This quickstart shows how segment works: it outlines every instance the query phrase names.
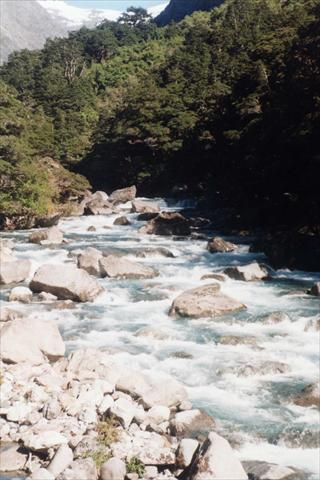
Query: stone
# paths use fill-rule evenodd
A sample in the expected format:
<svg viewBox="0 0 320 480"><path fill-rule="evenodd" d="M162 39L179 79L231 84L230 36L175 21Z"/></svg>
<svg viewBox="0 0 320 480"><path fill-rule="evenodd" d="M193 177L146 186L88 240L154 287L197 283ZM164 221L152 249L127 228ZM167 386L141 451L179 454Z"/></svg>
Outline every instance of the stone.
<svg viewBox="0 0 320 480"><path fill-rule="evenodd" d="M181 440L176 454L177 465L178 467L183 469L189 466L192 462L195 454L199 446L199 442L194 439L186 438Z"/></svg>
<svg viewBox="0 0 320 480"><path fill-rule="evenodd" d="M89 247L83 252L78 255L77 260L77 264L78 268L82 269L91 275L100 277L100 268L99 261L102 257L102 252L94 248Z"/></svg>
<svg viewBox="0 0 320 480"><path fill-rule="evenodd" d="M106 395L101 402L98 408L98 413L99 411L100 415L103 415L110 410L110 409L114 403L114 401L111 395Z"/></svg>
<svg viewBox="0 0 320 480"><path fill-rule="evenodd" d="M248 478L246 473L240 462L234 454L227 440L226 440L214 432L211 432L201 448L201 450L191 466L192 472L189 480L209 480L218 479L247 480Z"/></svg>
<svg viewBox="0 0 320 480"><path fill-rule="evenodd" d="M188 220L179 213L173 212L160 212L156 217L151 220L144 226L139 229L139 232L143 234L152 234L166 236L176 235L177 236L187 236L191 234L191 230L190 225Z"/></svg>
<svg viewBox="0 0 320 480"><path fill-rule="evenodd" d="M136 332L134 334L135 337L145 337L152 338L156 340L167 340L171 338L173 338L172 337L169 331L163 330L159 330L159 328L157 328L150 326L145 326L147 327L143 327Z"/></svg>
<svg viewBox="0 0 320 480"><path fill-rule="evenodd" d="M29 243L33 243L43 245L57 244L61 244L63 241L63 234L59 229L57 226L53 226L49 228L44 230L38 230L31 233L28 238Z"/></svg>
<svg viewBox="0 0 320 480"><path fill-rule="evenodd" d="M15 471L22 470L27 460L27 455L20 452L20 445L16 444L5 444L0 447L0 472L11 472Z"/></svg>
<svg viewBox="0 0 320 480"><path fill-rule="evenodd" d="M77 459L59 476L59 480L97 480L98 476L98 472L93 460L90 458L85 458L83 459Z"/></svg>
<svg viewBox="0 0 320 480"><path fill-rule="evenodd" d="M306 407L311 406L315 406L320 407L320 382L319 382L312 384L308 385L302 389L302 390L294 399L294 403L300 406Z"/></svg>
<svg viewBox="0 0 320 480"><path fill-rule="evenodd" d="M127 203L128 201L132 201L135 199L137 190L135 186L132 186L116 190L112 192L109 198L109 200L113 202L115 204L123 203Z"/></svg>
<svg viewBox="0 0 320 480"><path fill-rule="evenodd" d="M123 398L119 398L111 405L110 410L113 416L117 418L125 429L128 429L135 415L136 407L134 403Z"/></svg>
<svg viewBox="0 0 320 480"><path fill-rule="evenodd" d="M145 465L157 466L168 465L174 465L176 460L175 456L175 452L171 444L166 437L157 433L138 430L132 439L132 443L130 451L130 455L137 458Z"/></svg>
<svg viewBox="0 0 320 480"><path fill-rule="evenodd" d="M143 279L154 278L158 274L153 268L134 262L128 260L114 255L109 255L102 258L99 262L102 276L106 276L111 278L134 279Z"/></svg>
<svg viewBox="0 0 320 480"><path fill-rule="evenodd" d="M53 264L46 264L39 267L35 273L30 285L30 289L34 292L40 292L44 291L55 295L60 299L67 300L81 301L79 302L93 301L103 290L102 286L85 271L74 266Z"/></svg>
<svg viewBox="0 0 320 480"><path fill-rule="evenodd" d="M31 262L26 259L18 259L20 260L7 261L1 262L0 277L0 285L3 284L19 283L26 280L30 274L31 268Z"/></svg>
<svg viewBox="0 0 320 480"><path fill-rule="evenodd" d="M59 447L49 465L47 468L50 473L54 476L54 478L58 477L73 461L73 453L71 449L68 445L63 444Z"/></svg>
<svg viewBox="0 0 320 480"><path fill-rule="evenodd" d="M256 346L257 344L257 340L255 337L245 336L239 336L227 335L225 336L221 336L218 341L219 344L226 345L234 345L232 346L241 345L245 345Z"/></svg>
<svg viewBox="0 0 320 480"><path fill-rule="evenodd" d="M315 283L311 288L310 291L310 295L316 296L320 296L320 282Z"/></svg>
<svg viewBox="0 0 320 480"><path fill-rule="evenodd" d="M2 307L0 310L0 322L5 322L14 320L18 318L22 318L23 316L24 315L20 312L7 307Z"/></svg>
<svg viewBox="0 0 320 480"><path fill-rule="evenodd" d="M137 220L140 221L149 221L157 217L158 215L158 213L142 213L137 216Z"/></svg>
<svg viewBox="0 0 320 480"><path fill-rule="evenodd" d="M216 280L221 282L225 282L227 277L225 275L221 274L217 274L211 273L213 274L206 274L202 276L200 280L205 280L209 279Z"/></svg>
<svg viewBox="0 0 320 480"><path fill-rule="evenodd" d="M0 243L0 261L1 263L15 260L12 249L4 244Z"/></svg>
<svg viewBox="0 0 320 480"><path fill-rule="evenodd" d="M169 258L175 258L175 255L168 249L164 247L159 247L155 248L146 248L142 250L135 253L136 256L142 258L146 258L154 256L159 256Z"/></svg>
<svg viewBox="0 0 320 480"><path fill-rule="evenodd" d="M213 237L212 239L208 241L207 248L207 250L211 253L220 253L231 252L235 250L236 249L236 245L230 242L226 241L223 238L219 237Z"/></svg>
<svg viewBox="0 0 320 480"><path fill-rule="evenodd" d="M40 468L36 470L35 470L27 480L55 480L55 478L53 474L46 469L44 468Z"/></svg>
<svg viewBox="0 0 320 480"><path fill-rule="evenodd" d="M158 476L158 471L157 467L153 466L146 466L145 468L145 472L144 477L147 479L156 479Z"/></svg>
<svg viewBox="0 0 320 480"><path fill-rule="evenodd" d="M270 361L266 361L264 362L259 362L256 364L244 364L234 368L233 367L222 369L222 373L232 373L239 377L243 376L244 377L248 377L258 375L269 375L289 373L291 368L286 364L282 362Z"/></svg>
<svg viewBox="0 0 320 480"><path fill-rule="evenodd" d="M32 450L37 451L47 450L52 447L59 446L63 444L67 444L68 442L67 438L62 434L56 431L52 430L47 430L49 431L44 431L40 433L36 434L30 432L25 435L22 435L21 438L24 444L24 446Z"/></svg>
<svg viewBox="0 0 320 480"><path fill-rule="evenodd" d="M9 421L20 423L25 423L28 417L32 410L31 405L26 404L22 401L23 402L18 402L11 406L7 408L6 417L8 422Z"/></svg>
<svg viewBox="0 0 320 480"><path fill-rule="evenodd" d="M97 215L110 214L114 212L113 206L109 199L108 195L104 192L98 191L89 196L85 202L83 212L86 215Z"/></svg>
<svg viewBox="0 0 320 480"><path fill-rule="evenodd" d="M114 457L107 461L101 466L100 473L100 480L124 480L126 473L126 466L124 462L118 458Z"/></svg>
<svg viewBox="0 0 320 480"><path fill-rule="evenodd" d="M234 280L251 281L257 281L267 279L269 275L268 271L265 267L260 265L256 262L247 265L241 266L229 267L224 270L224 273Z"/></svg>
<svg viewBox="0 0 320 480"><path fill-rule="evenodd" d="M114 220L113 225L123 226L127 226L132 224L131 223L126 216L120 216Z"/></svg>
<svg viewBox="0 0 320 480"><path fill-rule="evenodd" d="M96 227L92 225L88 227L87 230L89 232L95 232L96 231Z"/></svg>
<svg viewBox="0 0 320 480"><path fill-rule="evenodd" d="M9 297L9 301L18 301L24 303L30 303L32 299L33 294L31 290L30 289L26 287L20 286L21 287L16 287L11 290Z"/></svg>
<svg viewBox="0 0 320 480"><path fill-rule="evenodd" d="M155 203L136 199L132 201L132 208L131 212L134 213L144 214L147 213L157 213L161 212L159 206Z"/></svg>
<svg viewBox="0 0 320 480"><path fill-rule="evenodd" d="M284 321L288 322L292 321L289 315L283 312L272 312L272 313L265 315L259 319L260 322L266 325L270 325L279 323Z"/></svg>
<svg viewBox="0 0 320 480"><path fill-rule="evenodd" d="M29 362L33 364L42 364L46 359L53 360L63 356L65 352L65 346L57 326L54 321L48 320L43 320L36 318L19 318L5 323L1 331L1 354L3 361L11 363L25 362Z"/></svg>
<svg viewBox="0 0 320 480"><path fill-rule="evenodd" d="M168 420L169 420L170 416L170 410L168 407L160 405L155 405L157 406L154 406L148 411L147 416L148 420L156 424L159 424Z"/></svg>
<svg viewBox="0 0 320 480"><path fill-rule="evenodd" d="M56 296L46 292L40 292L38 295L38 299L43 302L49 302L56 301L58 298Z"/></svg>
<svg viewBox="0 0 320 480"><path fill-rule="evenodd" d="M273 464L261 461L244 461L243 466L249 477L255 480L307 480L309 474L307 474L294 468Z"/></svg>
<svg viewBox="0 0 320 480"><path fill-rule="evenodd" d="M219 284L215 283L185 291L173 301L169 314L171 316L189 317L193 318L212 317L230 312L239 311L245 309L245 305L221 293Z"/></svg>
<svg viewBox="0 0 320 480"><path fill-rule="evenodd" d="M208 414L197 409L188 410L177 413L174 418L170 423L170 428L173 435L180 437L185 437L194 438L198 436L211 431L215 426L215 422L212 417L208 415Z"/></svg>

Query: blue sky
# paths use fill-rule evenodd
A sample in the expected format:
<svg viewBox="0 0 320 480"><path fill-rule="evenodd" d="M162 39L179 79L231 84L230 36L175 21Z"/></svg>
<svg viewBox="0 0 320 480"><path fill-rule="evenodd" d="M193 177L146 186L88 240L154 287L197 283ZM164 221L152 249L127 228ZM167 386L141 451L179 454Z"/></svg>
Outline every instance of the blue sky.
<svg viewBox="0 0 320 480"><path fill-rule="evenodd" d="M162 3L166 3L166 0L65 0L68 4L79 7L86 8L102 8L118 10L122 11L126 9L127 7L132 6L141 6L145 8L161 4Z"/></svg>

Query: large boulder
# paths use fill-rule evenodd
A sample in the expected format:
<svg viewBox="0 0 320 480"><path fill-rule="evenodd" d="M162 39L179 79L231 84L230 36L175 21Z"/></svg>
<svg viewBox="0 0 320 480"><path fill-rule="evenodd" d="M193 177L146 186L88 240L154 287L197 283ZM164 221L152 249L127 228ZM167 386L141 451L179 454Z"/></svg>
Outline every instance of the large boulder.
<svg viewBox="0 0 320 480"><path fill-rule="evenodd" d="M198 436L198 435L212 431L215 426L215 422L212 417L205 413L197 409L191 409L193 410L188 410L177 413L174 419L171 421L170 426L172 434L181 437L193 438Z"/></svg>
<svg viewBox="0 0 320 480"><path fill-rule="evenodd" d="M185 291L181 294L173 301L169 314L171 316L189 317L193 318L210 317L230 312L242 310L246 308L245 305L221 293L219 284L215 283Z"/></svg>
<svg viewBox="0 0 320 480"><path fill-rule="evenodd" d="M108 459L101 467L100 472L100 479L103 480L124 480L126 473L126 466L124 462L120 459L115 457Z"/></svg>
<svg viewBox="0 0 320 480"><path fill-rule="evenodd" d="M77 267L86 271L91 275L100 276L100 268L99 261L102 257L102 252L94 248L89 247L84 252L79 254L77 258Z"/></svg>
<svg viewBox="0 0 320 480"><path fill-rule="evenodd" d="M0 446L0 472L11 472L21 470L24 466L27 460L27 455L19 451L20 446L16 444L5 444L2 446Z"/></svg>
<svg viewBox="0 0 320 480"><path fill-rule="evenodd" d="M102 258L99 262L102 275L113 278L134 279L144 279L152 278L157 276L157 272L153 268L134 262L128 260L114 255L109 255Z"/></svg>
<svg viewBox="0 0 320 480"><path fill-rule="evenodd" d="M33 295L31 290L29 288L21 286L19 286L12 289L9 296L9 301L18 301L24 303L30 303Z"/></svg>
<svg viewBox="0 0 320 480"><path fill-rule="evenodd" d="M143 234L153 234L167 236L173 235L180 236L186 236L191 234L190 222L182 215L176 212L162 212L151 220L144 226L139 229L139 232Z"/></svg>
<svg viewBox="0 0 320 480"><path fill-rule="evenodd" d="M84 215L102 215L111 214L115 212L113 204L109 201L109 197L105 192L101 191L97 191L89 196L86 200L84 204Z"/></svg>
<svg viewBox="0 0 320 480"><path fill-rule="evenodd" d="M125 203L129 201L133 201L135 199L137 190L135 186L131 186L125 188L116 190L112 192L109 198L109 200L113 202L114 204Z"/></svg>
<svg viewBox="0 0 320 480"><path fill-rule="evenodd" d="M114 220L113 225L117 226L126 226L131 225L131 223L126 216L121 216L119 217L118 217Z"/></svg>
<svg viewBox="0 0 320 480"><path fill-rule="evenodd" d="M28 238L29 243L42 244L40 245L61 244L63 241L63 234L59 229L57 226L51 226L53 227L43 230L38 230L31 233Z"/></svg>
<svg viewBox="0 0 320 480"><path fill-rule="evenodd" d="M56 360L64 355L65 351L65 346L56 324L52 321L47 321L35 318L18 318L11 321L6 322L1 330L1 356L4 361L10 363L29 362L35 364L43 363L47 359L52 360Z"/></svg>
<svg viewBox="0 0 320 480"><path fill-rule="evenodd" d="M54 475L54 478L58 477L64 470L72 464L73 460L73 453L71 449L68 445L62 444L58 449L50 463L48 467L48 471Z"/></svg>
<svg viewBox="0 0 320 480"><path fill-rule="evenodd" d="M0 274L0 284L6 284L17 283L25 281L28 277L30 273L31 269L31 262L26 259L18 259L20 260L6 261L1 263Z"/></svg>
<svg viewBox="0 0 320 480"><path fill-rule="evenodd" d="M155 203L145 201L136 199L137 200L132 201L132 213L137 213L141 214L148 213L157 213L161 212L159 206Z"/></svg>
<svg viewBox="0 0 320 480"><path fill-rule="evenodd" d="M294 402L298 405L306 407L311 406L316 406L320 407L320 382L317 383L308 385L295 397Z"/></svg>
<svg viewBox="0 0 320 480"><path fill-rule="evenodd" d="M211 432L202 447L191 467L191 473L188 477L189 480L211 480L216 479L223 480L247 480L248 478L246 473L240 462L234 454L230 445L227 440L226 440L214 432Z"/></svg>
<svg viewBox="0 0 320 480"><path fill-rule="evenodd" d="M98 476L97 468L92 458L81 458L76 460L59 476L59 480L83 480L81 479L90 480L97 480Z"/></svg>
<svg viewBox="0 0 320 480"><path fill-rule="evenodd" d="M237 246L230 242L224 240L223 238L219 237L214 237L207 243L207 248L210 253L220 253L231 252L235 250Z"/></svg>
<svg viewBox="0 0 320 480"><path fill-rule="evenodd" d="M35 273L30 285L31 290L38 293L45 292L55 295L60 299L66 299L83 302L94 300L103 290L102 286L84 270L78 268L74 266L53 264L46 264L39 267Z"/></svg>
<svg viewBox="0 0 320 480"><path fill-rule="evenodd" d="M13 251L12 252L13 247L10 243L2 241L1 243L0 241L0 260L1 264L4 262L12 261L14 260Z"/></svg>
<svg viewBox="0 0 320 480"><path fill-rule="evenodd" d="M255 281L267 279L269 275L268 270L264 266L260 265L256 262L247 265L241 266L228 267L223 272L231 278L236 280L249 281Z"/></svg>
<svg viewBox="0 0 320 480"><path fill-rule="evenodd" d="M309 477L309 475L301 471L294 468L269 463L262 461L244 461L243 466L249 477L255 480L307 480Z"/></svg>
<svg viewBox="0 0 320 480"><path fill-rule="evenodd" d="M316 296L320 296L320 282L315 283L311 288L310 291L310 295Z"/></svg>

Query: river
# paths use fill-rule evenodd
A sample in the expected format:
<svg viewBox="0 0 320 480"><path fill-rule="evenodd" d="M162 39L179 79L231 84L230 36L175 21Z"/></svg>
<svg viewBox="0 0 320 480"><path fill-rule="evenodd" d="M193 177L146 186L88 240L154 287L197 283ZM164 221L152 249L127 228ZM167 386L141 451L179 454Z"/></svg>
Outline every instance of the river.
<svg viewBox="0 0 320 480"><path fill-rule="evenodd" d="M254 260L265 261L263 255L249 253L249 239L232 237L226 238L238 244L237 252L222 254L210 254L206 249L206 242L202 240L178 240L168 237L142 235L137 232L142 223L137 221L136 215L127 213L131 226L112 226L117 215L63 218L58 224L69 244L49 248L27 243L28 231L5 232L0 236L17 240L16 252L18 257L32 259L33 271L42 263L74 262L68 255L69 250L89 247L126 253L129 259L146 263L159 271L159 277L144 281L100 279L106 291L92 303L77 304L76 308L62 311L51 309L45 304L33 303L26 305L9 303L11 307L56 320L69 351L83 347L110 348L119 350L118 355L124 362L142 369L151 369L156 376L159 372L168 372L186 385L192 404L205 410L216 419L219 429L237 448L236 452L241 459L266 461L299 468L312 473L314 479L319 479L319 413L317 409L297 406L292 401L293 395L305 385L317 381L319 374L319 333L309 327L311 322L319 318L319 299L302 293L313 283L320 280L320 274L283 270L275 272L271 281L248 283L229 279L221 284L222 291L247 305L246 311L226 316L193 320L183 319L177 320L167 315L173 299L184 290L212 282L208 280L200 280L203 275L220 271L231 265L246 264ZM226 335L255 337L257 345L225 345L219 343L219 338ZM176 258L166 258L157 254L138 259L134 253L147 247L167 247ZM289 367L287 372L263 374L259 369L261 362L284 362ZM278 324L264 324L263 316L273 312L284 312L289 316ZM241 368L249 364L258 368L255 374L247 376L241 374ZM143 327L154 327L158 333L152 336L140 335ZM5 305L10 288L6 286L0 289L2 305ZM166 210L179 210L184 204L168 206L164 200L157 199ZM87 232L88 226L95 226L96 232Z"/></svg>

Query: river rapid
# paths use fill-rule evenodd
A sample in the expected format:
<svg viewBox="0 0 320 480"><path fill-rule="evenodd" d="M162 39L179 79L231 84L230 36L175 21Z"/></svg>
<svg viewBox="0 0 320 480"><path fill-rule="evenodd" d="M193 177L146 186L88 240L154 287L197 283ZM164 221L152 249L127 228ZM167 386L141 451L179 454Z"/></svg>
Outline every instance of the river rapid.
<svg viewBox="0 0 320 480"><path fill-rule="evenodd" d="M138 229L143 223L137 221L137 215L129 213L129 204L127 214L131 226L114 226L113 222L118 215L73 217L62 219L59 225L69 243L53 247L45 247L28 243L28 231L3 232L0 237L15 239L17 257L31 259L34 272L40 264L74 262L68 255L69 250L89 248L125 253L131 259L155 267L160 275L152 280L128 280L98 279L106 290L92 303L76 304L74 309L62 310L53 309L49 304L33 303L26 305L10 302L10 307L56 321L66 343L68 351L84 347L116 349L123 362L158 375L164 372L171 374L185 385L194 407L202 408L215 418L219 431L231 442L241 460L261 460L298 468L312 473L312 479L320 479L319 430L319 412L316 408L296 406L291 399L304 386L317 381L319 374L319 331L312 327L312 322L319 319L319 299L303 293L315 282L320 280L320 274L283 270L275 271L271 281L249 283L228 279L221 283L221 291L247 305L246 311L214 318L192 319L175 319L167 315L173 299L184 290L210 283L214 280L200 280L203 275L221 271L228 266L249 263L254 260L265 261L264 255L249 253L249 239L232 237L228 238L239 246L235 252L223 254L210 254L206 249L206 241L138 234ZM256 345L247 344L231 345L219 343L219 338L226 335L256 337ZM174 259L150 253L147 258L137 258L136 253L147 248L166 247L174 254ZM264 373L259 366L264 362L282 362L288 366L286 373ZM289 316L279 323L269 324L263 323L263 316L275 312L284 312ZM178 210L185 205L155 199L166 210ZM10 287L2 286L0 292L1 305L6 306ZM243 375L243 368L246 364L258 368L252 375ZM88 232L88 226L94 226L96 231ZM153 331L146 331L144 327L152 327ZM219 232L208 232L211 236Z"/></svg>

